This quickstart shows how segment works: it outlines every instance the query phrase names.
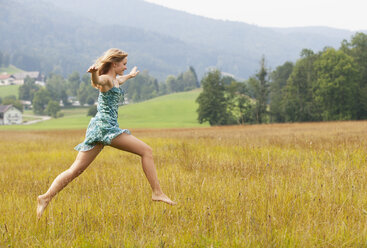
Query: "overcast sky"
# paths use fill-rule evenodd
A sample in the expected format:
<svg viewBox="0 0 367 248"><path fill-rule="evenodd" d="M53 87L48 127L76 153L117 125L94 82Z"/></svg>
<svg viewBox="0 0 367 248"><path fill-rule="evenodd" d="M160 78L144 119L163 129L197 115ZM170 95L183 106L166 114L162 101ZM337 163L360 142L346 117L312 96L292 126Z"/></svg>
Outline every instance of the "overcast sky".
<svg viewBox="0 0 367 248"><path fill-rule="evenodd" d="M348 29L353 31L362 30L367 30L367 0L272 0L174 0L144 0L153 3L199 15L217 19L240 21L266 27L289 27L312 26L325 26L337 28Z"/></svg>

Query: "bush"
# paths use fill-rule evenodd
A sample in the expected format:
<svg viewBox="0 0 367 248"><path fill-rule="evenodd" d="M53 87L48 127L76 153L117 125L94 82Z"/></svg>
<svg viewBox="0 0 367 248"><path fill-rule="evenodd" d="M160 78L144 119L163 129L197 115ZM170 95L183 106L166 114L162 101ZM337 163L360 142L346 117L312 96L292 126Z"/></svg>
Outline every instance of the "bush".
<svg viewBox="0 0 367 248"><path fill-rule="evenodd" d="M87 116L95 116L97 112L97 107L98 106L95 105L91 106L88 110Z"/></svg>
<svg viewBox="0 0 367 248"><path fill-rule="evenodd" d="M51 116L55 118L57 118L57 114L60 110L60 107L57 101L50 100L52 101L49 101L45 111L46 111L47 115Z"/></svg>

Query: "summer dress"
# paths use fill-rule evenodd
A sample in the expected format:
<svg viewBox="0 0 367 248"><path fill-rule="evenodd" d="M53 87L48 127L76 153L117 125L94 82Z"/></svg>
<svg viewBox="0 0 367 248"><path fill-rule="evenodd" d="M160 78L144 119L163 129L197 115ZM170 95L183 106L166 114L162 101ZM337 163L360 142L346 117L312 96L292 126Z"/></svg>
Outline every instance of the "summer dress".
<svg viewBox="0 0 367 248"><path fill-rule="evenodd" d="M113 86L109 91L104 92L100 92L98 97L97 114L91 119L86 131L86 135L85 140L74 148L75 150L80 151L87 151L92 149L96 144L110 145L112 140L119 135L123 133L132 134L128 129L120 129L117 121L118 115L118 105L120 98L124 96L124 89Z"/></svg>

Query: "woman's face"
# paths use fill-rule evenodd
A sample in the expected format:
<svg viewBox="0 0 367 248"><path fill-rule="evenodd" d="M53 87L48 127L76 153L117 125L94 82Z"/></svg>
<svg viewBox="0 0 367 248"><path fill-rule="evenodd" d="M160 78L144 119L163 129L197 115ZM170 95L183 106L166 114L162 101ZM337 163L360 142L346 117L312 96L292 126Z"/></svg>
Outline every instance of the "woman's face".
<svg viewBox="0 0 367 248"><path fill-rule="evenodd" d="M121 75L123 75L125 70L127 69L127 57L125 57L122 61L115 63L115 67L114 67L116 74Z"/></svg>

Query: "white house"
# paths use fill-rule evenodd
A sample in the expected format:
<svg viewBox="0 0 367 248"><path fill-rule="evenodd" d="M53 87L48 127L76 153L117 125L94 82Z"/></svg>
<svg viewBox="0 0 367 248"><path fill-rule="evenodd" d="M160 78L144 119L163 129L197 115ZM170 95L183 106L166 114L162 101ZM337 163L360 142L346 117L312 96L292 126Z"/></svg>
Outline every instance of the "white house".
<svg viewBox="0 0 367 248"><path fill-rule="evenodd" d="M12 105L0 105L0 125L5 125L22 124L22 112L16 108Z"/></svg>
<svg viewBox="0 0 367 248"><path fill-rule="evenodd" d="M40 72L36 71L29 71L31 72L23 71L25 72L15 73L11 75L15 78L14 80L14 84L19 85L23 85L24 83L24 81L27 76L31 78L36 80L36 84L38 84L44 86L44 77Z"/></svg>
<svg viewBox="0 0 367 248"><path fill-rule="evenodd" d="M5 85L10 85L14 84L15 78L14 76L6 73L2 73L1 75L0 73L0 86Z"/></svg>

